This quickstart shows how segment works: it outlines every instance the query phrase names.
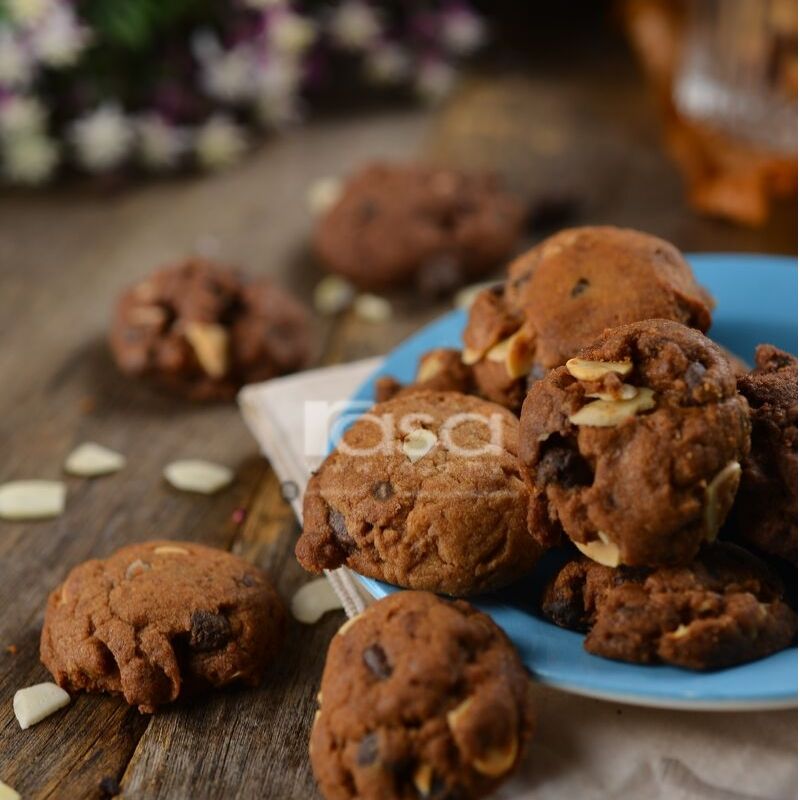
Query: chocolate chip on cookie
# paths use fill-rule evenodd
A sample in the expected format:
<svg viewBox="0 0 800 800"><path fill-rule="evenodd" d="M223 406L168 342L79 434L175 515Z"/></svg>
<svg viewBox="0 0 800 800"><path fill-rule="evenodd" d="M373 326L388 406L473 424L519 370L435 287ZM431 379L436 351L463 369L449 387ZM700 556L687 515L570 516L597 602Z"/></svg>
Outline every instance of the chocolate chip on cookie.
<svg viewBox="0 0 800 800"><path fill-rule="evenodd" d="M322 264L330 271L342 275L364 290L381 290L415 283L421 292L435 296L450 292L458 286L501 265L512 253L523 227L525 212L521 203L500 188L496 180L488 175L470 175L447 169L423 166L377 163L363 169L348 181L341 196L319 222L315 235L315 250Z"/></svg>
<svg viewBox="0 0 800 800"><path fill-rule="evenodd" d="M749 402L752 427L752 445L750 455L743 460L741 483L731 515L731 524L738 542L797 563L797 419L798 373L796 358L769 345L760 345L756 351L756 368L738 379L738 389Z"/></svg>
<svg viewBox="0 0 800 800"><path fill-rule="evenodd" d="M739 481L740 464L749 451L750 426L746 401L736 390L736 381L729 363L718 347L699 332L668 320L651 320L610 329L592 345L533 385L523 405L520 430L520 456L531 492L529 529L542 544L557 543L565 534L587 555L607 565L656 566L689 563L703 542L713 540L731 508Z"/></svg>
<svg viewBox="0 0 800 800"><path fill-rule="evenodd" d="M527 532L525 520L527 491L519 472L517 453L517 420L509 411L484 400L452 392L417 391L377 405L346 432L341 443L312 478L305 493L303 529L296 551L299 562L309 571L318 572L345 564L360 573L409 588L424 589L455 595L468 595L504 586L529 571L540 556L540 547Z"/></svg>
<svg viewBox="0 0 800 800"><path fill-rule="evenodd" d="M710 327L712 302L707 292L697 284L689 266L675 247L659 238L632 230L609 227L587 227L564 230L544 241L511 263L503 292L487 290L473 303L464 336L464 361L472 366L480 395L518 411L528 383L541 377L547 370L562 365L607 328L651 318L670 319L704 331Z"/></svg>
<svg viewBox="0 0 800 800"><path fill-rule="evenodd" d="M310 739L311 763L321 791L328 800L384 800L391 797L406 800L458 798L470 800L486 796L514 771L532 734L534 715L528 675L510 641L489 617L462 601L448 602L426 592L402 592L380 601L343 627L330 644L322 680L320 704Z"/></svg>
<svg viewBox="0 0 800 800"><path fill-rule="evenodd" d="M193 691L223 686L237 681L256 686L268 660L275 654L285 625L282 603L261 571L228 552L187 542L154 541L125 547L107 558L90 560L74 568L48 600L41 640L41 659L60 686L70 691L106 692L123 695L127 702L150 714L159 706Z"/></svg>
<svg viewBox="0 0 800 800"><path fill-rule="evenodd" d="M547 587L541 604L545 615L560 626L588 632L584 647L594 655L637 663L667 663L691 669L715 669L755 660L790 646L796 636L797 618L783 600L780 583L757 558L731 543L715 543L702 549L695 560L686 566L651 569L609 568L581 556L569 562L560 570Z"/></svg>
<svg viewBox="0 0 800 800"><path fill-rule="evenodd" d="M232 270L197 257L156 271L148 278L124 292L118 300L110 333L110 344L115 361L123 373L150 378L163 386L196 400L231 398L242 385L290 372L307 365L310 349L310 332L307 314L300 303L267 278L250 279Z"/></svg>

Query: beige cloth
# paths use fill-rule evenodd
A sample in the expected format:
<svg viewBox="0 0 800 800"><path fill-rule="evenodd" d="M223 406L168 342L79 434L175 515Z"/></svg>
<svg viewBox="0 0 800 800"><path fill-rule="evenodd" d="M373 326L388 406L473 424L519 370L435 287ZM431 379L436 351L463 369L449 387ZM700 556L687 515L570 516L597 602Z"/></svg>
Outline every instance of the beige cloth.
<svg viewBox="0 0 800 800"><path fill-rule="evenodd" d="M745 712L694 712L644 708L594 700L541 686L537 687L539 714L536 736L520 772L496 794L496 799L513 800L639 800L688 800L695 797L704 800L786 800L797 797L797 711ZM325 424L336 411L335 402L345 400L380 365L380 358L312 371L244 388L239 399L243 416L280 479L296 483L300 491L292 506L300 519L302 491L310 473L324 457L329 426ZM345 568L327 574L349 616L361 611L370 598Z"/></svg>

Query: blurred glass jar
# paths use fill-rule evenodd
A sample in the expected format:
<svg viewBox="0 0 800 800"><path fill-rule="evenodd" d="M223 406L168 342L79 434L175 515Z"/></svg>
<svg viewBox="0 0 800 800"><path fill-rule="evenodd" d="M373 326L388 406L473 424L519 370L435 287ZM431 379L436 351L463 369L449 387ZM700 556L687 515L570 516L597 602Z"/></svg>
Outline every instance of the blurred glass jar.
<svg viewBox="0 0 800 800"><path fill-rule="evenodd" d="M777 154L792 154L797 152L797 0L688 0L685 32L673 85L673 101L679 113L688 119Z"/></svg>

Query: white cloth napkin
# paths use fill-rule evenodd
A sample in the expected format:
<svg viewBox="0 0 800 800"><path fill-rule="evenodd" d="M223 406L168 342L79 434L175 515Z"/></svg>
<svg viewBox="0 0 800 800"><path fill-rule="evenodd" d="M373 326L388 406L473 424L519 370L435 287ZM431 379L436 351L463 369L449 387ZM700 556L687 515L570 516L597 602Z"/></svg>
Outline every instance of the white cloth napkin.
<svg viewBox="0 0 800 800"><path fill-rule="evenodd" d="M537 686L539 717L535 739L517 775L497 792L495 800L640 800L786 800L797 797L797 716L795 711L747 712L694 712L632 707L591 699ZM302 493L309 476L324 458L329 426L338 402L345 401L380 364L380 358L306 372L244 388L238 397L245 420L287 491L299 520L301 515ZM349 617L362 611L370 599L346 568L327 573Z"/></svg>

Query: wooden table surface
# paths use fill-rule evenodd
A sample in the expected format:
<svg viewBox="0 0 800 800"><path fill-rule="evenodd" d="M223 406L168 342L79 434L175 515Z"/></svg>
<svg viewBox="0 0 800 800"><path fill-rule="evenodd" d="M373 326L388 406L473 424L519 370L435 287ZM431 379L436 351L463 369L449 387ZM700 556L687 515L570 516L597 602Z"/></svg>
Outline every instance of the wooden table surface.
<svg viewBox="0 0 800 800"><path fill-rule="evenodd" d="M270 141L240 167L216 176L146 185L110 195L82 187L0 196L0 480L62 477L62 460L76 444L92 439L123 452L128 468L113 476L91 480L68 478L67 512L57 520L33 524L0 523L0 778L29 798L94 798L117 781L128 798L305 798L317 796L307 758L307 739L327 643L343 619L340 611L312 627L292 623L283 652L258 690L227 691L147 717L109 697L77 696L68 708L26 731L19 731L10 702L16 689L50 678L38 661L38 642L46 595L76 563L150 537L187 538L232 549L268 570L285 601L307 578L292 557L298 527L267 463L261 458L234 405L192 407L121 379L112 366L103 338L115 293L163 262L199 250L278 277L308 300L320 273L306 253L310 220L304 199L308 186L320 176L343 174L371 157L415 157L498 170L529 199L569 196L580 200L576 221L625 224L665 236L686 250L796 251L795 206L782 208L765 230L753 231L699 218L686 209L677 172L661 150L657 112L623 46L588 64L577 57L523 69L518 62L474 70L447 106L436 111L416 108L323 116L287 136ZM395 316L389 323L368 325L349 316L317 323L320 364L349 360L385 351L445 308L408 295L394 297ZM212 498L177 493L166 486L160 472L169 460L191 456L209 458L237 468L234 486ZM236 525L232 512L247 509L246 521Z"/></svg>

